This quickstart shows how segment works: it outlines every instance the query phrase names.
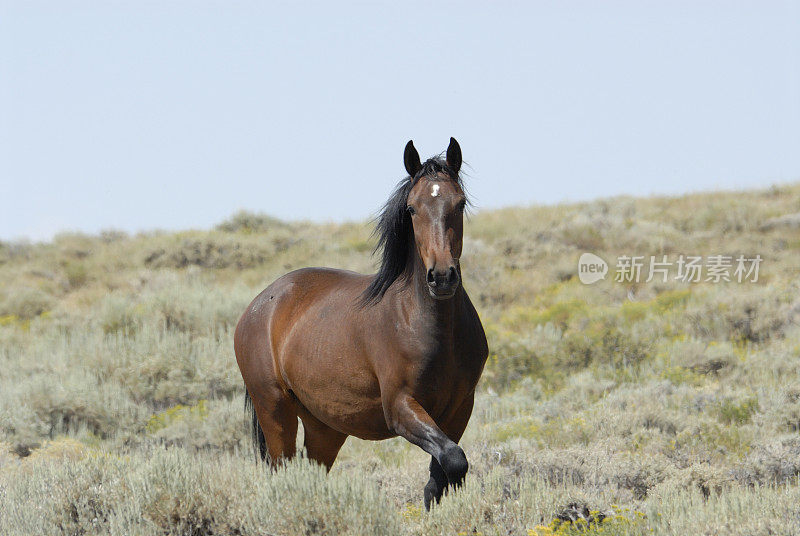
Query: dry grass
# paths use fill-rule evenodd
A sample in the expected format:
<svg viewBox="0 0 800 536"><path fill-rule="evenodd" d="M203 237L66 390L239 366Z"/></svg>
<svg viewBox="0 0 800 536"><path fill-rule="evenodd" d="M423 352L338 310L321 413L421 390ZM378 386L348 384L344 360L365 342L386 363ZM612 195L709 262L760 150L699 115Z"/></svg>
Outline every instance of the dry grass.
<svg viewBox="0 0 800 536"><path fill-rule="evenodd" d="M253 464L241 408L242 384L232 354L232 328L247 302L274 278L298 266L323 265L370 271L370 229L364 224L322 225L287 223L243 212L209 232L61 235L48 244L0 244L0 534L711 534L800 534L800 280L797 275L800 231L792 215L800 211L800 185L762 191L645 199L618 198L574 205L507 209L477 214L468 222L464 258L465 283L486 325L492 354L479 390L474 416L462 442L472 465L466 486L427 515L420 508L427 463L423 452L400 439L377 443L349 439L329 477L303 459L272 475ZM762 255L759 283L616 283L610 279L587 287L576 280L577 258L588 250L612 262L618 255ZM569 503L588 506L592 523L559 521Z"/></svg>

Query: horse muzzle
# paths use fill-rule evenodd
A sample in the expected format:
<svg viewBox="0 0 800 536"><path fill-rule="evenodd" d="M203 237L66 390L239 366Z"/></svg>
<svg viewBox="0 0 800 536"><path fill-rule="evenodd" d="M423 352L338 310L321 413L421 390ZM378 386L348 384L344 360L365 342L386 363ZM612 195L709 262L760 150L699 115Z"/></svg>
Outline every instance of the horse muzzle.
<svg viewBox="0 0 800 536"><path fill-rule="evenodd" d="M450 265L447 269L442 270L431 268L427 271L426 279L429 293L434 299L441 300L452 298L457 290L460 283L460 277L454 265Z"/></svg>

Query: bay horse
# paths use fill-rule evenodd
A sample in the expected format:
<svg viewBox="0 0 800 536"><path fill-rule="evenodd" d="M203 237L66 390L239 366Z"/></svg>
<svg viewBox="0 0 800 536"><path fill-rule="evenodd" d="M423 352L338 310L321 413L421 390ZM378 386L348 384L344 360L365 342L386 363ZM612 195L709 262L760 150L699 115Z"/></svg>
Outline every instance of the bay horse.
<svg viewBox="0 0 800 536"><path fill-rule="evenodd" d="M475 390L489 352L485 334L477 313L461 283L463 215L467 200L460 177L462 154L458 142L452 137L444 159L436 156L422 163L412 141L405 146L404 163L408 175L399 183L378 217L376 231L381 260L377 274L369 275L329 268L304 268L283 275L252 300L237 325L234 338L235 354L246 388L245 406L249 409L258 455L274 466L294 455L299 416L303 423L305 455L329 469L349 434L369 441L401 436L430 454L430 477L423 494L426 510L450 486L460 487L468 470L468 462L459 442L471 415Z"/></svg>

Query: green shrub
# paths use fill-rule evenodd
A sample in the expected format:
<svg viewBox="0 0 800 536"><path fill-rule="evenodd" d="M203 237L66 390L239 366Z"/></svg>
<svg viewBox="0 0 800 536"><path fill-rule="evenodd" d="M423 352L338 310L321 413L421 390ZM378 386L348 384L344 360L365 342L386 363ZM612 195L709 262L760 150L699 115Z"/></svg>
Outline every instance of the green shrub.
<svg viewBox="0 0 800 536"><path fill-rule="evenodd" d="M130 299L120 295L109 295L102 303L99 315L99 324L104 334L121 334L126 336L133 335L141 326L143 319L143 309L139 307Z"/></svg>
<svg viewBox="0 0 800 536"><path fill-rule="evenodd" d="M6 290L0 301L0 316L14 316L21 319L28 320L36 317L47 311L51 310L56 301L55 297L38 288L22 286Z"/></svg>
<svg viewBox="0 0 800 536"><path fill-rule="evenodd" d="M218 230L231 233L237 232L244 233L263 233L278 228L285 228L286 224L276 218L263 214L258 214L242 210L236 213L227 220L214 227Z"/></svg>
<svg viewBox="0 0 800 536"><path fill-rule="evenodd" d="M64 533L71 534L267 534L290 535L307 533L328 534L376 535L399 532L399 516L384 506L376 484L334 475L328 476L320 466L298 459L272 475L265 474L264 469L240 458L190 456L184 450L153 450L128 458L101 451L83 451L69 462L53 463L52 459L32 459L0 475L0 488L5 494L4 511L0 519L0 532L7 535ZM35 504L44 515L31 515L29 504Z"/></svg>
<svg viewBox="0 0 800 536"><path fill-rule="evenodd" d="M719 403L718 410L721 421L727 424L732 424L741 425L750 422L753 415L757 411L759 406L757 398L748 398L740 401L726 400Z"/></svg>
<svg viewBox="0 0 800 536"><path fill-rule="evenodd" d="M74 262L67 262L64 267L64 271L69 287L73 289L78 288L86 284L89 279L89 273L86 265L82 262L72 261Z"/></svg>
<svg viewBox="0 0 800 536"><path fill-rule="evenodd" d="M187 418L195 420L201 420L208 416L208 411L205 400L199 400L197 404L193 406L187 406L179 404L161 412L152 415L148 420L146 426L146 431L152 434Z"/></svg>

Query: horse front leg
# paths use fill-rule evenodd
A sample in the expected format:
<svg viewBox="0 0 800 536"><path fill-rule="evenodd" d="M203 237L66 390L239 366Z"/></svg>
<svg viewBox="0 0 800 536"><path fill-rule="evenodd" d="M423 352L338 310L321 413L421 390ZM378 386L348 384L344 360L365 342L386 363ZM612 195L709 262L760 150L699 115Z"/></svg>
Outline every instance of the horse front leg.
<svg viewBox="0 0 800 536"><path fill-rule="evenodd" d="M448 485L448 479L438 461L432 456L429 467L430 478L423 491L423 497L426 510L430 510L431 504L434 502L438 504Z"/></svg>
<svg viewBox="0 0 800 536"><path fill-rule="evenodd" d="M434 457L432 457L429 468L430 478L424 489L424 503L427 511L429 510L431 503L435 501L438 504L447 487L448 481L442 468ZM471 415L474 403L474 394L470 394L464 401L448 422L444 423L442 427L447 436L453 441L457 443L459 442L464 432Z"/></svg>
<svg viewBox="0 0 800 536"><path fill-rule="evenodd" d="M431 476L434 483L430 490L426 485L425 503L427 509L432 499L438 500L445 482L455 487L460 487L468 470L468 462L462 449L442 431L430 416L414 398L409 395L400 395L387 408L388 423L393 431L424 450L432 456L431 471Z"/></svg>

